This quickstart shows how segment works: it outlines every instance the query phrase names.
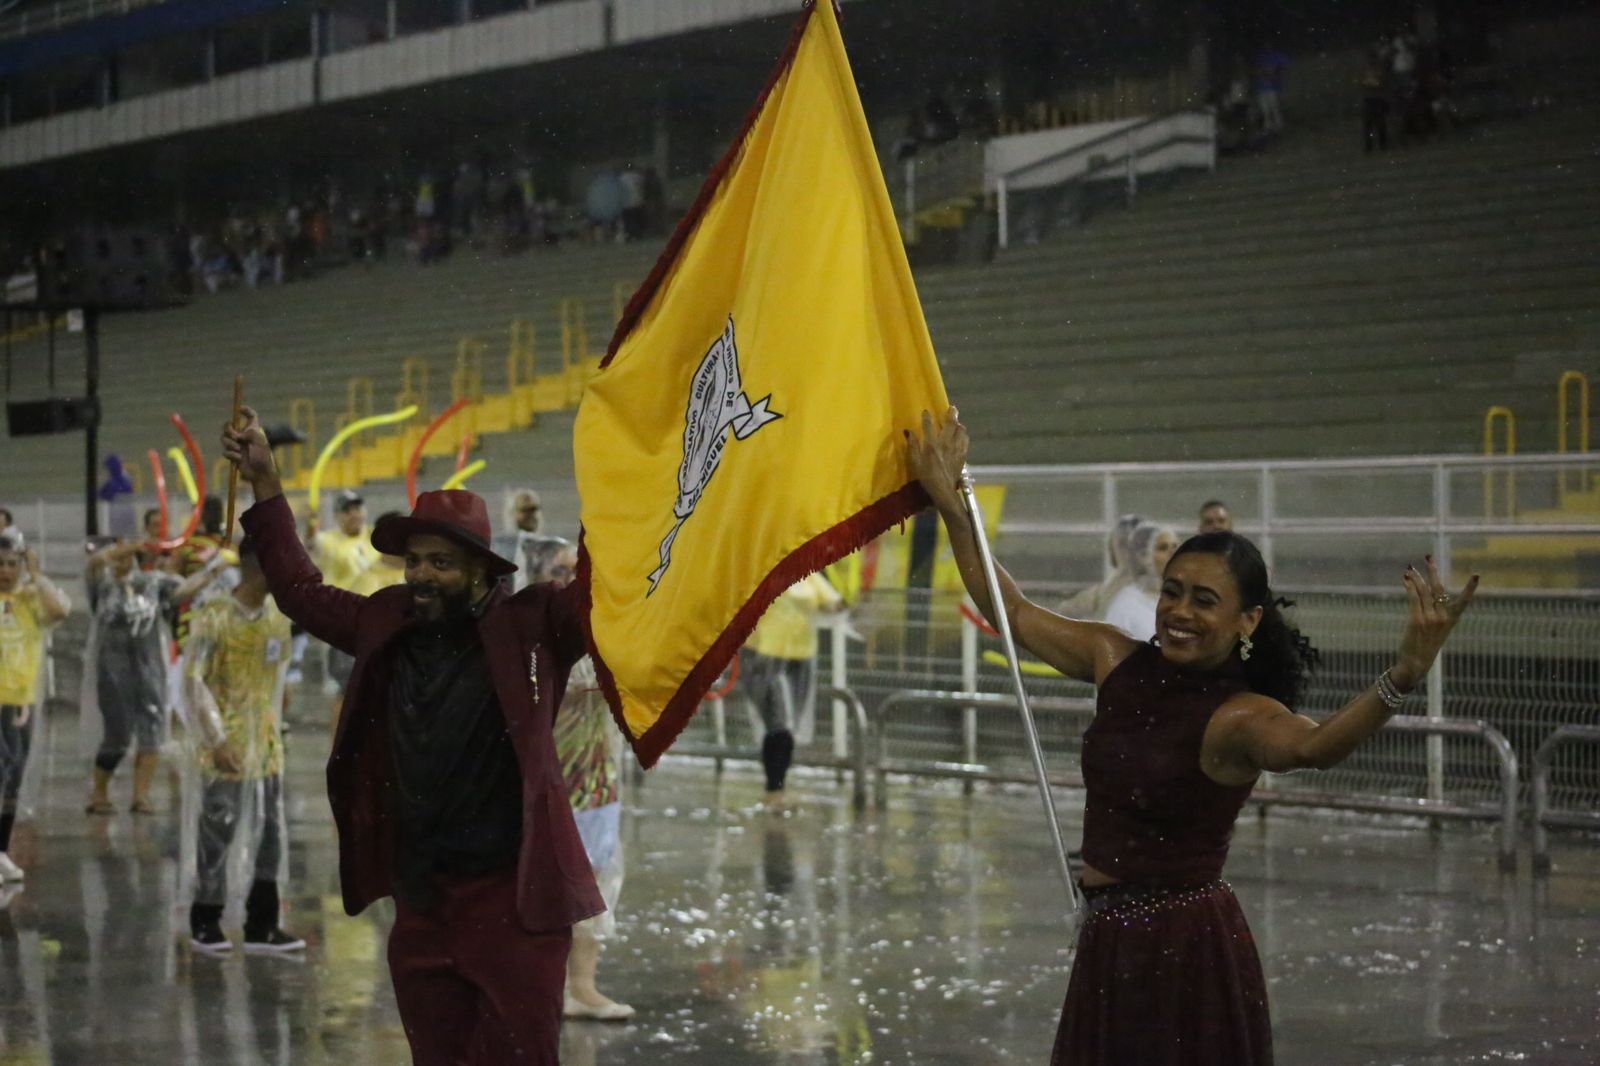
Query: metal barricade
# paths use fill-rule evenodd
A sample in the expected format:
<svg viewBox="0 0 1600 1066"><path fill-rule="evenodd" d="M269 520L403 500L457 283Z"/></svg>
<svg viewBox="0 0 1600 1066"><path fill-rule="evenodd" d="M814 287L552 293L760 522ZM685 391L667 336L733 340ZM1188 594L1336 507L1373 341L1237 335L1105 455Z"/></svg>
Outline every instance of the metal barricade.
<svg viewBox="0 0 1600 1066"><path fill-rule="evenodd" d="M1303 806L1446 818L1493 820L1499 821L1499 863L1502 870L1514 870L1519 830L1518 805L1520 782L1517 757L1506 737L1485 722L1396 715L1379 733L1468 738L1487 746L1498 766L1499 792L1492 803L1352 791L1333 791L1302 787L1283 787L1290 774L1263 779L1248 801L1257 805ZM964 713L973 708L1015 709L1016 698L1008 694L902 690L885 698L870 716L878 805L884 807L888 774L1032 784L1035 779L1030 766L1019 756L1010 760L1001 752L982 762L969 758L957 743L963 732L955 727L945 731L949 739L947 758L931 757L926 749L926 730L914 740L915 755L896 754L885 721L894 710L908 706L942 707ZM1048 697L1031 700L1044 732L1050 717L1091 721L1096 703L1091 699ZM1051 769L1051 784L1060 787L1083 787L1083 780L1075 768ZM976 743L977 750L995 752L980 727ZM1059 754L1063 744L1052 745Z"/></svg>
<svg viewBox="0 0 1600 1066"><path fill-rule="evenodd" d="M1600 726L1565 725L1552 732L1539 747L1533 759L1532 774L1533 871L1537 875L1549 874L1551 866L1548 850L1547 827L1600 829L1600 813L1593 810L1568 810L1552 809L1551 781L1555 752L1558 748L1582 743L1600 745Z"/></svg>
<svg viewBox="0 0 1600 1066"><path fill-rule="evenodd" d="M824 698L843 702L849 710L850 734L849 753L843 758L834 755L826 745L797 748L791 765L828 768L851 772L852 778L852 806L857 811L863 810L867 803L869 764L869 718L860 698L849 689L829 686L818 690L819 702ZM702 724L693 733L703 734L709 729L711 736L707 739L700 739L687 730L684 737L674 744L665 757L681 756L713 759L719 774L725 761L760 762L759 746L735 744L729 741L726 717L726 700L720 699L707 701L710 705L701 711Z"/></svg>

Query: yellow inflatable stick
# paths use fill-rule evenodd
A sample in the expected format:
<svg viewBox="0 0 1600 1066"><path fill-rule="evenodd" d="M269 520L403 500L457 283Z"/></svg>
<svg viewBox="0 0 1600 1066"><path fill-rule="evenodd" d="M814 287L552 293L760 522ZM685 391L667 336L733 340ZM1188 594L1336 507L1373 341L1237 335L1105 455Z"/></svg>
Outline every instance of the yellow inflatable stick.
<svg viewBox="0 0 1600 1066"><path fill-rule="evenodd" d="M168 448L167 455L173 462L179 473L186 493L192 505L199 503L199 494L188 459L183 450L176 446Z"/></svg>
<svg viewBox="0 0 1600 1066"><path fill-rule="evenodd" d="M453 474L451 478L446 481L442 487L444 490L448 490L461 488L466 481L480 471L486 466L486 461L479 459Z"/></svg>
<svg viewBox="0 0 1600 1066"><path fill-rule="evenodd" d="M1063 677L1059 671L1045 663L1019 659L1018 665L1022 673L1026 675L1042 677ZM1002 653L991 650L985 650L982 655L983 660L988 663L1003 667L1007 666L1007 660Z"/></svg>
<svg viewBox="0 0 1600 1066"><path fill-rule="evenodd" d="M308 502L313 514L317 512L320 496L321 481L326 467L341 446L357 433L373 427L407 421L415 415L418 409L416 405L412 405L387 414L372 416L354 421L335 434L321 452L311 473L308 491Z"/></svg>

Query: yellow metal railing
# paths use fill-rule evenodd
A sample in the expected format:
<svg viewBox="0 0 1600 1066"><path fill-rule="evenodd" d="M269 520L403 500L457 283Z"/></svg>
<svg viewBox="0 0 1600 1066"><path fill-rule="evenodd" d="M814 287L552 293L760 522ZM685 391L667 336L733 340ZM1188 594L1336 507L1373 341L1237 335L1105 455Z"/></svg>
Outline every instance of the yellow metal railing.
<svg viewBox="0 0 1600 1066"><path fill-rule="evenodd" d="M624 282L616 281L613 286L612 297L612 321L614 326L621 321L629 296L629 292Z"/></svg>
<svg viewBox="0 0 1600 1066"><path fill-rule="evenodd" d="M486 345L476 337L461 337L457 344L456 362L451 378L451 395L452 403L464 398L478 402L483 396L482 356ZM477 435L479 431L479 417L477 402L463 410L456 420L458 444Z"/></svg>
<svg viewBox="0 0 1600 1066"><path fill-rule="evenodd" d="M374 396L374 384L372 378L364 376L356 376L348 379L344 424L371 417L375 413ZM353 447L372 444L374 432L369 429L357 434L357 439L351 442Z"/></svg>
<svg viewBox="0 0 1600 1066"><path fill-rule="evenodd" d="M568 372L588 357L587 312L582 298L564 298L559 303L562 344L563 371Z"/></svg>
<svg viewBox="0 0 1600 1066"><path fill-rule="evenodd" d="M314 401L310 398L301 397L292 400L290 404L290 426L305 437L305 442L294 444L290 452L290 478L297 477L304 473L308 474L319 448Z"/></svg>
<svg viewBox="0 0 1600 1066"><path fill-rule="evenodd" d="M401 367L401 387L394 402L397 410L414 405L418 408L418 418L424 424L432 418L429 402L429 366L425 357L415 356L403 359Z"/></svg>
<svg viewBox="0 0 1600 1066"><path fill-rule="evenodd" d="M513 426L520 427L530 425L533 419L532 400L529 394L536 379L535 356L535 325L529 320L519 318L512 321L509 328L509 341L506 360L506 379Z"/></svg>
<svg viewBox="0 0 1600 1066"><path fill-rule="evenodd" d="M1510 408L1502 405L1490 406L1485 414L1483 429L1483 455L1488 456L1502 454L1509 457L1516 455L1515 414ZM1496 473L1491 469L1485 469L1483 476L1483 488L1485 515L1486 519L1496 518ZM1502 475L1506 501L1505 517L1514 517L1516 509L1515 472L1509 465ZM1503 451L1496 453L1496 435L1495 430L1497 425L1503 425Z"/></svg>
<svg viewBox="0 0 1600 1066"><path fill-rule="evenodd" d="M1590 449L1590 405L1589 384L1585 373L1575 370L1567 370L1559 377L1557 389L1557 452L1565 454L1569 449L1569 443L1575 443L1575 451L1586 454ZM1560 482L1560 490L1563 496L1569 491L1581 491L1587 487L1585 470L1562 471ZM1569 388L1576 385L1577 404L1575 412L1569 401ZM1569 439L1569 426L1576 420L1575 440ZM1568 488L1576 475L1576 489Z"/></svg>

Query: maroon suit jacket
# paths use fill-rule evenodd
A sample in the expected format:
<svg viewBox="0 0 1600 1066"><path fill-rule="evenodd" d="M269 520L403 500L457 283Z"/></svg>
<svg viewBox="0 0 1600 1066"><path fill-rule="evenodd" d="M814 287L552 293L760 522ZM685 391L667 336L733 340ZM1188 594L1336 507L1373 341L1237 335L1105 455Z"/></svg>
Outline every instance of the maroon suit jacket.
<svg viewBox="0 0 1600 1066"><path fill-rule="evenodd" d="M258 558L278 607L311 634L356 659L326 772L329 797L338 831L342 895L347 913L357 915L375 900L392 894L395 838L394 770L387 729L388 691L381 652L393 636L411 622L411 596L402 585L365 597L326 585L299 540L291 510L282 496L255 505L242 516L242 525L256 543ZM563 696L570 668L586 651L575 586L562 590L537 584L513 596L497 589L478 624L495 688L521 768L523 831L517 873L519 918L526 929L537 932L558 930L605 910L577 829L553 744L552 723Z"/></svg>

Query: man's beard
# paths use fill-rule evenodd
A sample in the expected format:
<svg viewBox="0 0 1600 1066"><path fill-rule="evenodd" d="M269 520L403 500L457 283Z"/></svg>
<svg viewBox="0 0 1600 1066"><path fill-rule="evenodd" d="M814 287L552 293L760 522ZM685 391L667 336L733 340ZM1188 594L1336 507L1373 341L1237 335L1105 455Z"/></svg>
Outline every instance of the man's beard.
<svg viewBox="0 0 1600 1066"><path fill-rule="evenodd" d="M455 591L448 591L434 583L411 583L409 587L413 595L413 602L419 614L431 621L459 621L471 616L472 594L470 587ZM420 600L416 598L418 592L431 593L431 597Z"/></svg>

